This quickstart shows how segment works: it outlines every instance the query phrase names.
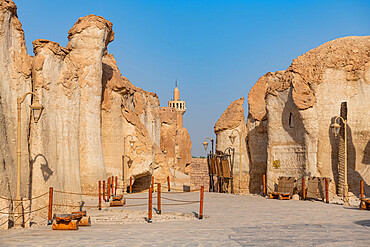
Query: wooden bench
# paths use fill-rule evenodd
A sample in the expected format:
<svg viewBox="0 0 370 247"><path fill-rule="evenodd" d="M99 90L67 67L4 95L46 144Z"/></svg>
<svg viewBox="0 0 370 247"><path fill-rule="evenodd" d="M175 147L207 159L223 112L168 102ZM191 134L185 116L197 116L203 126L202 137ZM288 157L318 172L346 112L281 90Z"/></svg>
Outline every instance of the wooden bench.
<svg viewBox="0 0 370 247"><path fill-rule="evenodd" d="M114 196L112 197L112 201L110 203L110 207L123 206L124 206L125 202L125 198L124 200L123 195L119 195L121 196Z"/></svg>
<svg viewBox="0 0 370 247"><path fill-rule="evenodd" d="M55 215L52 225L52 229L55 230L78 230L79 225L79 221L76 217L71 214L57 214L59 215Z"/></svg>
<svg viewBox="0 0 370 247"><path fill-rule="evenodd" d="M278 191L276 192L269 192L269 198L272 199L287 200L291 199L292 193L293 195L294 183L296 182L295 178L291 177L280 177L278 180Z"/></svg>
<svg viewBox="0 0 370 247"><path fill-rule="evenodd" d="M360 206L360 210L370 210L370 198L362 197L364 198L361 198Z"/></svg>
<svg viewBox="0 0 370 247"><path fill-rule="evenodd" d="M91 226L91 221L90 216L87 216L86 211L80 211L76 212L72 212L72 217L73 219L77 219L79 222L79 226Z"/></svg>

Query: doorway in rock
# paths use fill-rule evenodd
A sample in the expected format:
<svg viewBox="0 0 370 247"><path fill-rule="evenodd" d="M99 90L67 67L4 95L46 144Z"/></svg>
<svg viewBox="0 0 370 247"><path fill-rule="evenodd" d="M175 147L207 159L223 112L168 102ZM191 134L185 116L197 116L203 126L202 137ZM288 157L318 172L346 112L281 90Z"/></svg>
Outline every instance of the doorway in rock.
<svg viewBox="0 0 370 247"><path fill-rule="evenodd" d="M132 188L133 192L140 192L146 190L148 190L151 185L151 181L152 175L149 173L145 173L140 176L136 177L134 177L134 182L132 186Z"/></svg>

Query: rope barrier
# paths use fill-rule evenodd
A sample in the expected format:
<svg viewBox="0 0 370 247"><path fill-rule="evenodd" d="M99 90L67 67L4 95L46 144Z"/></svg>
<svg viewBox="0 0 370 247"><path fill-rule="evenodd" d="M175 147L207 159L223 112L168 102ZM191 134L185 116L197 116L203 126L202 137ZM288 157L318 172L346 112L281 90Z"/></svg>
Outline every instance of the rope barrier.
<svg viewBox="0 0 370 247"><path fill-rule="evenodd" d="M45 193L29 199L22 199L20 200L8 198L2 197L0 197L0 199L11 201L28 201L32 200L37 199L48 194L48 192Z"/></svg>
<svg viewBox="0 0 370 247"><path fill-rule="evenodd" d="M29 212L25 212L21 214L28 214L36 212L44 209L48 207L48 205L47 205L43 207ZM17 214L19 213L14 213L0 212L0 214L13 215Z"/></svg>
<svg viewBox="0 0 370 247"><path fill-rule="evenodd" d="M71 192L67 192L55 190L53 191L57 193L68 194L77 195L92 196L96 196L96 197L100 195L98 194L91 194L81 193Z"/></svg>
<svg viewBox="0 0 370 247"><path fill-rule="evenodd" d="M193 204L198 203L201 201L196 201L194 202L183 203L179 204L181 203L177 204L161 204L163 205L171 206L169 205L177 206L182 205Z"/></svg>
<svg viewBox="0 0 370 247"><path fill-rule="evenodd" d="M164 199L171 201L182 202L187 202L185 203L190 202L201 202L199 201L192 201L180 200L174 199L163 197L161 198Z"/></svg>

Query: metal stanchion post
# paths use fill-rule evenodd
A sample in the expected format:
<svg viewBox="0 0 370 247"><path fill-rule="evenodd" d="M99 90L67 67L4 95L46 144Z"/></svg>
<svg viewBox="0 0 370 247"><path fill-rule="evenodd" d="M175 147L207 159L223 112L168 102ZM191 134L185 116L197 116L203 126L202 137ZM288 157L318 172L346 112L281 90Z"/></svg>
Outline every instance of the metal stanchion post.
<svg viewBox="0 0 370 247"><path fill-rule="evenodd" d="M106 201L105 195L105 191L106 185L105 184L105 180L103 180L103 200Z"/></svg>
<svg viewBox="0 0 370 247"><path fill-rule="evenodd" d="M361 200L364 196L364 195L363 180L361 180L360 183L360 191L361 195L360 193L360 198Z"/></svg>
<svg viewBox="0 0 370 247"><path fill-rule="evenodd" d="M148 211L148 223L152 223L152 187L150 187L149 190L149 196Z"/></svg>
<svg viewBox="0 0 370 247"><path fill-rule="evenodd" d="M52 212L53 196L53 187L50 187L49 190L49 200L48 215L48 225L51 225L52 223Z"/></svg>
<svg viewBox="0 0 370 247"><path fill-rule="evenodd" d="M130 177L130 193L132 193L132 177Z"/></svg>
<svg viewBox="0 0 370 247"><path fill-rule="evenodd" d="M157 185L157 208L158 214L161 214L161 185L159 182Z"/></svg>
<svg viewBox="0 0 370 247"><path fill-rule="evenodd" d="M110 188L111 183L111 179L109 176L108 180L107 189L107 200L105 201L109 201L110 197L110 193L111 189Z"/></svg>
<svg viewBox="0 0 370 247"><path fill-rule="evenodd" d="M154 193L154 176L152 176L151 186L153 190Z"/></svg>
<svg viewBox="0 0 370 247"><path fill-rule="evenodd" d="M171 191L170 186L170 178L171 177L167 176L167 181L168 189L169 193Z"/></svg>
<svg viewBox="0 0 370 247"><path fill-rule="evenodd" d="M114 176L111 176L111 194L113 197L114 193Z"/></svg>
<svg viewBox="0 0 370 247"><path fill-rule="evenodd" d="M329 189L328 182L328 178L325 178L325 182L326 194L326 203L329 203Z"/></svg>
<svg viewBox="0 0 370 247"><path fill-rule="evenodd" d="M101 181L99 181L99 204L98 207L99 205L99 210L101 210Z"/></svg>
<svg viewBox="0 0 370 247"><path fill-rule="evenodd" d="M305 177L302 177L302 195L304 201L305 199L306 194L305 185Z"/></svg>
<svg viewBox="0 0 370 247"><path fill-rule="evenodd" d="M266 185L265 174L263 174L263 196L266 196Z"/></svg>
<svg viewBox="0 0 370 247"><path fill-rule="evenodd" d="M203 208L204 192L204 186L201 186L200 197L200 208L199 215L199 219L203 219Z"/></svg>
<svg viewBox="0 0 370 247"><path fill-rule="evenodd" d="M115 178L115 193L113 194L117 195L117 191L118 181L117 175Z"/></svg>

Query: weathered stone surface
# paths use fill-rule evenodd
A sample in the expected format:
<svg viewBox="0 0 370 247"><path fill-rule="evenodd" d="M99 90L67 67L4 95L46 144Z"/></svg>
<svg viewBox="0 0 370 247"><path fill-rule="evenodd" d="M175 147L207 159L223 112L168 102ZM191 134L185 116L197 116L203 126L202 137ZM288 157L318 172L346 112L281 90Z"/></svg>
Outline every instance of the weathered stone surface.
<svg viewBox="0 0 370 247"><path fill-rule="evenodd" d="M112 41L114 37L112 29L112 23L99 16L90 15L79 19L69 32L69 41L67 48L71 50L69 55L74 65L78 68L77 73L79 86L81 91L80 102L79 146L81 179L83 182L81 185L83 191L96 192L97 185L97 181L105 179L105 171L101 135L101 112L102 76L103 72L102 61L103 54L107 47L108 43Z"/></svg>
<svg viewBox="0 0 370 247"><path fill-rule="evenodd" d="M0 1L0 15L1 25L0 40L4 47L0 53L0 69L2 76L0 87L0 163L0 195L10 198L15 196L16 154L17 98L25 93L34 90L44 108L38 123L30 120L30 110L26 105L31 105L31 97L27 97L22 105L22 171L21 196L31 198L47 192L50 186L54 188L54 203L64 205L78 205L81 201L81 195L61 193L61 192L86 193L97 193L98 180L106 180L105 158L109 175L123 177L123 156L125 163L125 178L132 176L139 186L154 175L156 182L165 183L167 177L171 174L164 156L160 148L160 132L159 101L157 95L133 86L126 78L122 77L113 56L106 51L108 45L114 38L112 23L99 16L91 15L80 18L69 31L69 42L66 48L62 47L56 42L40 39L33 42L35 56L32 63L26 52L23 30L16 14L16 5L11 1ZM27 204L27 210L37 209L48 203L48 196L44 195ZM59 206L53 210L57 213L71 210L71 208ZM190 143L187 131L182 131L182 142ZM44 209L34 214L36 218L47 213ZM129 138L124 141L130 134L135 142L131 147ZM184 162L190 159L186 154L182 155Z"/></svg>
<svg viewBox="0 0 370 247"><path fill-rule="evenodd" d="M177 131L176 122L177 121L176 116L176 111L174 108L166 107L161 107L160 109L161 131L161 150L167 152L166 155L166 159L168 163L171 167L173 167L175 163L176 152L175 148L176 148L175 142L176 144L176 135Z"/></svg>
<svg viewBox="0 0 370 247"><path fill-rule="evenodd" d="M13 1L9 0L0 1L0 42L1 46L0 57L0 72L1 76L0 87L0 185L0 196L15 197L16 193L16 184L17 164L16 160L17 142L17 98L32 90L31 81L31 59L27 52L25 43L24 32L21 24L17 16L17 8ZM21 148L22 152L21 161L21 197L29 196L29 177L24 174L29 174L28 136L30 119L30 111L29 107L31 100L31 96L27 96L22 105L21 112L22 116L21 121Z"/></svg>
<svg viewBox="0 0 370 247"><path fill-rule="evenodd" d="M275 183L278 176L289 176L300 177L304 175L310 176L329 177L337 181L338 143L330 127L334 120L335 116L339 116L341 102L348 102L348 181L351 191L358 195L358 184L360 179L364 179L366 184L370 183L370 173L368 165L366 147L369 141L370 131L368 124L363 124L370 121L369 111L370 107L369 102L370 89L369 82L370 74L369 58L370 36L364 37L346 37L331 41L295 59L290 67L284 72L268 73L257 82L250 94L250 117L247 124L250 134L255 128L254 123L263 120L267 111L267 138L261 133L258 138L262 143L267 141L268 145L266 150L268 183L270 187ZM250 156L254 157L253 144L249 136L249 142ZM255 164L252 163L251 171L257 166L262 172L264 163ZM264 104L266 108L264 112L263 108ZM261 153L261 157L265 156Z"/></svg>
<svg viewBox="0 0 370 247"><path fill-rule="evenodd" d="M190 136L186 128L182 128L177 130L175 140L175 147L176 157L175 168L180 171L185 173L185 168L186 166L191 164L191 158L192 160L191 152L192 144L190 138Z"/></svg>
<svg viewBox="0 0 370 247"><path fill-rule="evenodd" d="M127 186L131 176L135 180L145 177L149 177L145 181L150 179L151 175L155 173L156 179L165 179L170 174L164 157L159 148L160 125L159 110L159 101L157 95L136 87L129 82L129 80L122 76L117 66L113 55L105 53L103 60L103 89L104 91L102 105L102 135L104 156L108 175L117 176L125 180ZM135 189L147 189L146 183L140 182L135 184ZM132 147L130 141L135 141Z"/></svg>
<svg viewBox="0 0 370 247"><path fill-rule="evenodd" d="M69 50L62 47L57 43L46 40L37 40L33 42L35 56L32 70L34 90L44 108L38 123L31 123L30 144L30 152L32 160L31 164L32 170L30 175L32 179L31 189L32 195L36 196L48 191L49 187L53 187L56 191L81 192L80 167L79 139L80 111L80 96L81 91L78 85L78 78L74 73L77 69L73 64L69 56ZM54 200L55 203L62 204L69 198L71 203L81 199L81 197L75 196L68 196L64 194L58 194ZM48 204L48 197L42 197L33 202L39 206Z"/></svg>
<svg viewBox="0 0 370 247"><path fill-rule="evenodd" d="M250 164L250 172L249 174L250 178L250 182L249 187L251 193L260 193L261 191L262 178L263 174L266 174L267 154L267 147L268 143L267 132L267 119L260 121L253 118L251 114L249 114L247 120L247 146L248 156Z"/></svg>
<svg viewBox="0 0 370 247"><path fill-rule="evenodd" d="M166 159L170 167L174 167L175 169L183 173L187 172L185 170L186 166L191 165L191 151L192 145L189 134L186 128L178 128L177 116L178 114L174 108L168 107L160 107L161 131L161 150L167 150Z"/></svg>
<svg viewBox="0 0 370 247"><path fill-rule="evenodd" d="M204 191L209 191L209 187L210 179L208 169L207 159L205 158L192 158L190 168L190 182L191 190L197 190L201 189L201 186L204 186Z"/></svg>
<svg viewBox="0 0 370 247"><path fill-rule="evenodd" d="M96 193L97 187L97 181L106 179L101 138L101 119L100 115L101 109L102 79L102 57L107 45L113 38L112 24L101 17L90 15L79 19L69 32L69 42L66 48L60 47L57 43L45 40L34 40L34 50L35 56L33 66L33 77L34 91L38 94L44 109L42 116L38 124L32 124L30 141L31 145L31 156L33 160L33 174L32 193L36 195L47 190L49 186L53 186L55 190Z"/></svg>
<svg viewBox="0 0 370 247"><path fill-rule="evenodd" d="M231 103L226 110L222 115L215 125L214 129L216 136L216 152L220 153L224 153L226 149L230 148L234 148L234 163L230 165L233 166L232 172L233 180L233 184L232 186L235 193L249 193L249 170L250 172L249 164L249 160L247 156L247 145L246 141L247 131L245 123L244 110L243 105L244 101L244 97ZM231 142L230 137L231 135L236 137L234 143Z"/></svg>
<svg viewBox="0 0 370 247"><path fill-rule="evenodd" d="M241 98L241 99L233 101L228 107L218 120L215 125L214 128L214 132L217 133L217 132L229 129L233 129L239 126L241 122L241 121L245 121L244 116L244 108L243 110L244 97Z"/></svg>

